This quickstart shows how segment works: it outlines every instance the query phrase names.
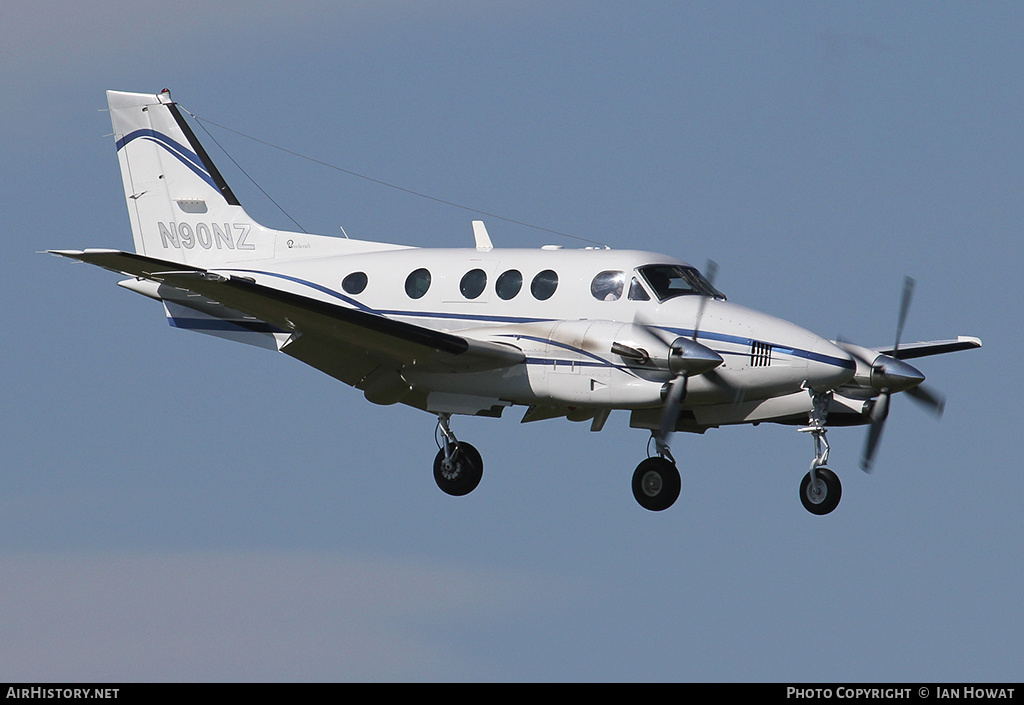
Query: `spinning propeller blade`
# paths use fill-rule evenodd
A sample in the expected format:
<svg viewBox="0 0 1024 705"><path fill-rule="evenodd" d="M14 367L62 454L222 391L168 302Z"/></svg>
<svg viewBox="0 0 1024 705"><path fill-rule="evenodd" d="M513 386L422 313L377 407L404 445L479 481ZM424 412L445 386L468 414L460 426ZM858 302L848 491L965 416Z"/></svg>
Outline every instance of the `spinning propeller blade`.
<svg viewBox="0 0 1024 705"><path fill-rule="evenodd" d="M874 403L870 412L871 423L865 445L861 462L861 468L866 472L871 473L874 455L884 427L884 422L888 416L890 395L885 391Z"/></svg>
<svg viewBox="0 0 1024 705"><path fill-rule="evenodd" d="M681 409L682 404L686 397L688 380L693 371L683 371L675 376L669 384L662 413L659 431L655 438L659 453L671 458L668 446L668 440L675 429ZM721 358L712 351L704 349L697 341L701 323L708 297L700 296L697 313L695 318L692 339L698 349L694 351L694 357L701 358L712 369L722 362ZM709 283L713 286L717 270L717 264L712 260L708 260L704 274ZM703 353L709 353L715 357L717 362L707 357L701 357Z"/></svg>
<svg viewBox="0 0 1024 705"><path fill-rule="evenodd" d="M898 351L913 292L915 284L915 280L907 275L904 280L904 285L897 325L896 336L894 344L894 354Z"/></svg>
<svg viewBox="0 0 1024 705"><path fill-rule="evenodd" d="M874 360L866 360L861 354L854 354L859 360L872 368L872 384L881 385L879 397L875 401L870 412L870 425L861 462L861 468L866 472L871 472L875 455L889 411L890 398L893 391L906 391L917 401L934 413L941 415L945 403L940 395L920 387L923 376L913 367L895 358L898 352L916 281L909 276L905 278L898 316L892 356L886 355L880 356Z"/></svg>
<svg viewBox="0 0 1024 705"><path fill-rule="evenodd" d="M938 417L941 417L944 411L945 400L942 395L927 387L922 385L909 390L908 393L918 404Z"/></svg>
<svg viewBox="0 0 1024 705"><path fill-rule="evenodd" d="M699 334L700 326L707 300L707 297L701 295L698 305L698 311L695 320L693 334L693 339L696 343ZM714 280L717 273L717 263L712 260L708 260L705 270L705 277L712 287L714 287Z"/></svg>
<svg viewBox="0 0 1024 705"><path fill-rule="evenodd" d="M686 382L688 375L682 374L677 376L670 382L663 409L658 437L659 452L667 452L668 439L675 428L679 415L682 403L686 395Z"/></svg>

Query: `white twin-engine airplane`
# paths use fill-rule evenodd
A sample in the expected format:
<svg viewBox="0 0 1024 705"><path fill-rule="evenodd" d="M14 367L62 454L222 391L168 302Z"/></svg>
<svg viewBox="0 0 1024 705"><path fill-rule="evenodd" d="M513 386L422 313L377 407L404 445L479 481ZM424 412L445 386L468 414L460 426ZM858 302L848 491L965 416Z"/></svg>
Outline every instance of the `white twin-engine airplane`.
<svg viewBox="0 0 1024 705"><path fill-rule="evenodd" d="M940 412L942 399L920 386L925 376L903 360L978 347L982 342L973 337L900 345L913 280L907 280L893 346L875 349L825 339L792 323L731 303L696 268L678 259L645 251L545 247L535 250L493 248L482 222L474 221L475 249L428 249L267 229L248 217L166 90L158 95L110 91L107 95L136 252L106 249L54 250L50 252L128 275L119 285L163 303L170 325L280 351L363 391L376 404L403 403L436 415L440 432L433 476L441 489L452 496L470 493L482 478L482 457L471 444L456 439L449 422L454 414L498 417L513 404L527 407L522 422L561 417L591 423L591 431L601 431L612 410L628 410L632 427L650 430L655 452L636 467L632 482L634 497L647 510L665 510L679 497L681 479L667 442L674 431L702 432L722 425L770 422L795 425L813 437L815 456L800 486L800 501L813 514L831 513L841 498L841 482L828 467L827 425L870 425L862 466L869 470L893 392L905 392Z"/></svg>

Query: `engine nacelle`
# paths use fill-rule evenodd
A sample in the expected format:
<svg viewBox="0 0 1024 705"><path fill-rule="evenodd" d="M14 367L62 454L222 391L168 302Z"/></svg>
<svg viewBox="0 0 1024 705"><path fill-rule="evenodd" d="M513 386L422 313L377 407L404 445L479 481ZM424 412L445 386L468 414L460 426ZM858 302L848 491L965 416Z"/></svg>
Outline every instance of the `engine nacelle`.
<svg viewBox="0 0 1024 705"><path fill-rule="evenodd" d="M719 354L707 347L689 338L678 337L668 343L647 328L633 324L621 327L616 333L616 337L609 347L612 353L638 364L668 371L673 378L680 375L697 375L710 371L725 362Z"/></svg>
<svg viewBox="0 0 1024 705"><path fill-rule="evenodd" d="M894 357L860 346L844 342L837 344L854 357L857 367L854 378L848 385L871 390L877 393L884 391L897 392L911 389L921 384L926 378L921 372L911 365Z"/></svg>

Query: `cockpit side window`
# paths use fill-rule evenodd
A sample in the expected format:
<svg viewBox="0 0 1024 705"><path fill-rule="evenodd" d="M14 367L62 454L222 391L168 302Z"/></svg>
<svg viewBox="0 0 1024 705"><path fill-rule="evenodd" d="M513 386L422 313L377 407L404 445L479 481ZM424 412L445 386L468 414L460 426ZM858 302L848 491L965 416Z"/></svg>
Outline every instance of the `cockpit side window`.
<svg viewBox="0 0 1024 705"><path fill-rule="evenodd" d="M660 302L682 295L701 295L715 298L726 299L724 295L712 286L695 268L681 265L650 265L637 268L639 272L650 286Z"/></svg>
<svg viewBox="0 0 1024 705"><path fill-rule="evenodd" d="M628 300L641 301L650 301L650 296L643 287L638 278L634 276L631 281L628 296Z"/></svg>
<svg viewBox="0 0 1024 705"><path fill-rule="evenodd" d="M595 299L602 301L614 301L620 298L622 294L625 278L624 272L620 271L604 271L595 276L591 285L591 292Z"/></svg>

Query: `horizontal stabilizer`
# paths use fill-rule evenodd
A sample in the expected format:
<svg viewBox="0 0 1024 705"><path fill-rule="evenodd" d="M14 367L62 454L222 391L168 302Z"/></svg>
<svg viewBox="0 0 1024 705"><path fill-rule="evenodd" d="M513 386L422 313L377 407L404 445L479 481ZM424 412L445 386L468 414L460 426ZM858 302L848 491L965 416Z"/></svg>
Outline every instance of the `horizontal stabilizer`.
<svg viewBox="0 0 1024 705"><path fill-rule="evenodd" d="M204 270L186 265L179 262L173 262L122 251L109 249L87 249L85 250L47 250L48 253L91 264L122 274L159 281L159 273L185 270L199 272Z"/></svg>

